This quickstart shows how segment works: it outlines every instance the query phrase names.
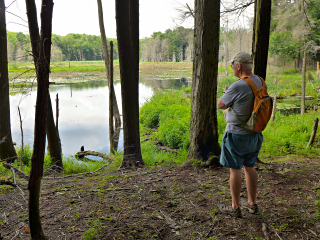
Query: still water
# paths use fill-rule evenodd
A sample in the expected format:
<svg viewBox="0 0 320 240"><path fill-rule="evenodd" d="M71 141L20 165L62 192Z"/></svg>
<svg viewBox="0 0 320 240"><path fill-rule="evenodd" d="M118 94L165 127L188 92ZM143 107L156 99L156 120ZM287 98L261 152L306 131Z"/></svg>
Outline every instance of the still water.
<svg viewBox="0 0 320 240"><path fill-rule="evenodd" d="M107 82L103 80L96 80L94 81L88 81L80 83L72 83L56 84L50 85L50 93L54 115L56 107L55 101L57 92L59 99L59 119L58 124L62 147L62 151L64 156L72 155L79 151L82 145L85 150L89 150L107 153L109 152L108 105L108 98L109 94ZM34 123L36 96L36 88L34 87L22 93L11 94L10 99L11 125L13 141L17 143L17 145L21 145L21 136L18 106L20 107L21 115L23 123L24 144L33 147L34 129ZM151 78L141 78L139 85L139 102L141 107L156 91L163 89L180 89L184 86L189 87L191 79L163 79L155 77ZM121 99L121 86L118 81L114 86L120 113L122 112ZM118 146L118 150L123 149L123 135L122 130L120 130Z"/></svg>

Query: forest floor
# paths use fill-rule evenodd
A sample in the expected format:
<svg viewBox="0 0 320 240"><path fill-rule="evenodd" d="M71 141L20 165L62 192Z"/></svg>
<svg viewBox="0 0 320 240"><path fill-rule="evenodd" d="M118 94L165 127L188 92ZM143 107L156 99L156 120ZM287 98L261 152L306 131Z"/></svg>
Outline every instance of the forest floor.
<svg viewBox="0 0 320 240"><path fill-rule="evenodd" d="M147 167L133 170L126 170L108 171L107 167L97 172L79 175L52 178L46 177L42 180L42 187L40 199L40 208L42 225L45 233L50 239L144 239L254 239L320 239L320 159L291 159L287 158L269 163L256 165L258 176L258 197L257 202L261 211L259 215L251 215L243 209L243 219L236 219L219 212L218 204L231 204L231 197L229 193L229 173L227 168L199 169L174 165L168 166ZM0 239L30 239L30 230L28 224L28 210L27 205L28 191L9 187L0 187ZM241 198L246 199L246 187L243 183ZM16 179L22 189L28 183L20 179Z"/></svg>

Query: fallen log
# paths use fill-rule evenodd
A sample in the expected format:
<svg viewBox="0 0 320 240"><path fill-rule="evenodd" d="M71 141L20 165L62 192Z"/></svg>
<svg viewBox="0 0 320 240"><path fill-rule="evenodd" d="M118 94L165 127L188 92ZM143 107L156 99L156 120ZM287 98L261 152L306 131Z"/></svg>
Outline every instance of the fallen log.
<svg viewBox="0 0 320 240"><path fill-rule="evenodd" d="M6 168L15 172L19 177L23 178L28 181L29 181L29 176L23 172L19 170L10 164L6 163L2 163L2 165Z"/></svg>
<svg viewBox="0 0 320 240"><path fill-rule="evenodd" d="M17 187L17 185L11 181L5 180L0 180L0 185L8 185L13 187Z"/></svg>
<svg viewBox="0 0 320 240"><path fill-rule="evenodd" d="M111 156L97 152L91 151L83 151L76 153L75 156L76 157L80 159L80 160L86 156L90 156L89 155L93 156L97 156L109 161L109 160L113 160L113 158Z"/></svg>

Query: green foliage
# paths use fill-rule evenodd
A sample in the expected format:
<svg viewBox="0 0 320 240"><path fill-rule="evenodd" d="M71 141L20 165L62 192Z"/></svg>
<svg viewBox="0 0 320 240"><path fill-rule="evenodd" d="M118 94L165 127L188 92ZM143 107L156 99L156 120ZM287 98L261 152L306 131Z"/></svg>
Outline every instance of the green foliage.
<svg viewBox="0 0 320 240"><path fill-rule="evenodd" d="M276 119L274 122L270 122L267 127L263 133L264 137L264 141L259 156L264 157L269 157L284 156L292 154L306 156L310 157L314 156L314 157L318 156L320 152L315 143L313 147L306 149L306 146L309 140L311 133L314 119L319 116L317 112L312 112L302 115L292 115L286 116L276 113Z"/></svg>
<svg viewBox="0 0 320 240"><path fill-rule="evenodd" d="M291 31L284 31L280 33L274 33L274 34L270 36L269 50L270 56L273 56L278 55L282 61L293 61L299 52L300 50L301 45L298 40L293 37Z"/></svg>
<svg viewBox="0 0 320 240"><path fill-rule="evenodd" d="M161 113L160 118L160 125L159 130L156 136L163 144L175 149L179 148L188 149L190 144L190 117L191 111L190 107L173 104L173 105L169 106Z"/></svg>
<svg viewBox="0 0 320 240"><path fill-rule="evenodd" d="M178 103L182 105L183 106L187 106L188 104L188 100L184 97L182 92L180 91L163 91L161 92L157 92L152 96L150 100L145 103L141 108L140 111L139 122L150 128L154 128L158 127L160 118L160 114L169 106L173 104Z"/></svg>
<svg viewBox="0 0 320 240"><path fill-rule="evenodd" d="M25 145L23 150L22 159L23 165L27 166L29 167L31 163L32 151L33 151L32 147L29 146L31 145ZM20 147L16 149L17 156L21 156L21 147Z"/></svg>
<svg viewBox="0 0 320 240"><path fill-rule="evenodd" d="M72 157L68 157L63 159L63 163L65 174L70 175L68 174L73 174L87 172L93 171L101 167L107 163L101 161L89 162L85 162L79 161Z"/></svg>

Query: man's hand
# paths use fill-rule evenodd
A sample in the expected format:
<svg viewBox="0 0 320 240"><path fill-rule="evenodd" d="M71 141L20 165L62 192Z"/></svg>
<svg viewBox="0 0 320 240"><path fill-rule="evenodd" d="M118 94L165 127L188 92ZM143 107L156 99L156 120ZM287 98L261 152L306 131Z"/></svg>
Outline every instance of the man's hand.
<svg viewBox="0 0 320 240"><path fill-rule="evenodd" d="M218 101L217 107L219 108L217 109L227 109L228 108L220 98Z"/></svg>

